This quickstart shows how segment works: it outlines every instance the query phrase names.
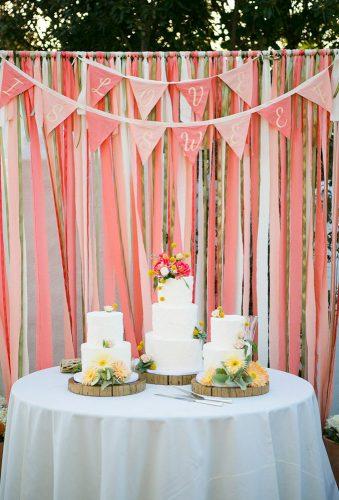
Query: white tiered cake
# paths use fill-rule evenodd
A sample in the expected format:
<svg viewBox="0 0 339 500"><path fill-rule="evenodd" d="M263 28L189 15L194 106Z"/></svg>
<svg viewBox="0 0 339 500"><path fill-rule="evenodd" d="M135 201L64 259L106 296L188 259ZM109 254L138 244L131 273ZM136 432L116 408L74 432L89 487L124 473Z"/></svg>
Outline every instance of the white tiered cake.
<svg viewBox="0 0 339 500"><path fill-rule="evenodd" d="M203 348L204 370L212 368L217 368L221 366L221 362L234 355L245 359L245 352L244 345L245 333L248 322L247 318L237 315L225 315L222 317L211 317L211 342L206 343Z"/></svg>
<svg viewBox="0 0 339 500"><path fill-rule="evenodd" d="M85 373L88 368L95 366L99 368L109 364L115 361L120 361L124 363L129 370L131 367L131 346L130 342L124 341L123 313L112 310L103 311L95 311L87 313L87 342L82 344L81 347L82 372Z"/></svg>
<svg viewBox="0 0 339 500"><path fill-rule="evenodd" d="M194 329L197 324L198 309L196 304L192 303L193 277L189 276L182 278L171 278L166 280L158 291L158 302L152 305L152 319L153 331L145 334L145 351L154 361L157 368L157 372L172 374L195 373L199 372L202 367L202 348L200 340L192 338Z"/></svg>

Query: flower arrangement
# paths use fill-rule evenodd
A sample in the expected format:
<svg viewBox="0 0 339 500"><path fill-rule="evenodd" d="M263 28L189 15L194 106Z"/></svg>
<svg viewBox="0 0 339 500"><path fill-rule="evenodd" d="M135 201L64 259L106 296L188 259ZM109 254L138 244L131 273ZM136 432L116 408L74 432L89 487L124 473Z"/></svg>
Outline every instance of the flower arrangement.
<svg viewBox="0 0 339 500"><path fill-rule="evenodd" d="M112 340L106 339L104 339L102 343L103 347L106 348L111 348L113 347L113 343Z"/></svg>
<svg viewBox="0 0 339 500"><path fill-rule="evenodd" d="M118 310L118 305L119 304L115 303L111 305L105 305L104 307L104 311L107 312L113 312Z"/></svg>
<svg viewBox="0 0 339 500"><path fill-rule="evenodd" d="M194 328L193 333L193 339L197 339L202 341L205 342L207 338L207 332L203 330L204 324L203 320L199 322L199 327L197 326Z"/></svg>
<svg viewBox="0 0 339 500"><path fill-rule="evenodd" d="M216 308L216 309L212 311L211 316L217 318L224 318L225 314L221 305Z"/></svg>
<svg viewBox="0 0 339 500"><path fill-rule="evenodd" d="M184 260L189 257L189 253L180 253L174 253L170 255L167 253L162 253L154 260L153 264L153 268L149 270L149 274L153 279L153 288L161 290L163 284L169 279L179 279L184 278L190 276L191 270L189 264ZM176 243L172 243L171 250L172 250L176 247Z"/></svg>
<svg viewBox="0 0 339 500"><path fill-rule="evenodd" d="M331 417L329 417L326 421L326 423L324 429L324 436L336 443L339 443L339 415L335 415Z"/></svg>
<svg viewBox="0 0 339 500"><path fill-rule="evenodd" d="M244 390L248 387L263 387L268 383L269 377L267 371L258 363L251 360L251 356L249 355L244 358L236 355L229 356L222 364L220 368L206 370L200 380L201 384L210 386L216 384L226 386L234 384Z"/></svg>
<svg viewBox="0 0 339 500"><path fill-rule="evenodd" d="M93 386L97 385L101 386L101 390L103 390L107 387L113 385L120 385L126 382L126 380L130 377L131 373L124 363L120 361L114 361L108 365L98 368L100 367L94 365L88 368L84 374L82 382L84 385Z"/></svg>
<svg viewBox="0 0 339 500"><path fill-rule="evenodd" d="M143 373L144 373L148 370L156 370L156 364L152 358L152 357L144 353L144 354L141 355L135 368L138 372Z"/></svg>
<svg viewBox="0 0 339 500"><path fill-rule="evenodd" d="M144 350L144 340L141 340L137 347L138 353L139 351L140 356L135 366L135 370L141 373L145 373L148 370L156 370L156 364L152 358L152 357L143 352Z"/></svg>

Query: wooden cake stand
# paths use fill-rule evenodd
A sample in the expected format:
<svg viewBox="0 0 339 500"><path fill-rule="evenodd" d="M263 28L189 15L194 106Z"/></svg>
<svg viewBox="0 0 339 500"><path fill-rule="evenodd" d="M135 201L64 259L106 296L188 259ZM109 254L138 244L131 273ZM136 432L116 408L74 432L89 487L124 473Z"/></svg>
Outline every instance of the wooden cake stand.
<svg viewBox="0 0 339 500"><path fill-rule="evenodd" d="M248 387L247 389L243 390L237 387L226 387L206 386L201 384L194 378L191 383L192 391L200 395L209 396L231 398L258 396L265 394L269 392L269 383L262 387Z"/></svg>
<svg viewBox="0 0 339 500"><path fill-rule="evenodd" d="M196 376L196 374L174 375L167 375L147 372L140 375L148 384L165 385L173 385L178 386L187 385L191 384L192 379Z"/></svg>
<svg viewBox="0 0 339 500"><path fill-rule="evenodd" d="M100 386L87 386L77 382L76 383L73 377L68 380L68 390L73 393L86 396L105 397L117 397L131 395L139 393L145 390L146 386L145 379L141 378L134 382L118 385L110 386L102 390Z"/></svg>

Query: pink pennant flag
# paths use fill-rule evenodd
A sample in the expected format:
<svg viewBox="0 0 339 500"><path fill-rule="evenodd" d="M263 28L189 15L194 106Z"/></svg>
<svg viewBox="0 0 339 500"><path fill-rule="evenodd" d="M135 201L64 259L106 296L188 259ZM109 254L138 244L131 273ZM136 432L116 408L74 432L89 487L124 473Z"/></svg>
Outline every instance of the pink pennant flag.
<svg viewBox="0 0 339 500"><path fill-rule="evenodd" d="M130 82L138 107L141 116L144 121L150 112L163 94L167 87L167 83L160 83L162 82L155 83L151 83L145 82L141 80L135 80L131 79Z"/></svg>
<svg viewBox="0 0 339 500"><path fill-rule="evenodd" d="M90 64L88 68L88 90L89 102L91 106L95 106L111 89L121 81L122 76L116 75L98 67Z"/></svg>
<svg viewBox="0 0 339 500"><path fill-rule="evenodd" d="M87 121L88 135L90 151L94 152L97 150L104 140L117 130L119 123L118 121L91 112L87 112L86 115Z"/></svg>
<svg viewBox="0 0 339 500"><path fill-rule="evenodd" d="M248 104L251 105L252 101L253 79L253 62L250 58L246 63L222 74L218 76L235 92Z"/></svg>
<svg viewBox="0 0 339 500"><path fill-rule="evenodd" d="M70 115L77 107L76 103L72 103L54 94L44 91L42 92L43 100L43 110L44 122L46 129L47 135Z"/></svg>
<svg viewBox="0 0 339 500"><path fill-rule="evenodd" d="M196 82L192 81L188 82L177 83L176 86L182 93L196 115L199 121L203 116L211 86L211 80L207 78L208 79L199 80Z"/></svg>
<svg viewBox="0 0 339 500"><path fill-rule="evenodd" d="M207 127L207 125L203 126L172 128L174 136L179 143L183 149L185 155L193 165L194 161L195 162L203 141Z"/></svg>
<svg viewBox="0 0 339 500"><path fill-rule="evenodd" d="M233 150L240 160L242 157L246 141L251 116L252 115L248 114L240 118L237 117L232 120L231 119L226 122L220 124L216 123L215 126L224 139L229 145Z"/></svg>
<svg viewBox="0 0 339 500"><path fill-rule="evenodd" d="M145 164L149 158L153 150L166 129L166 126L160 126L148 124L137 125L135 124L130 124L130 129L138 150L143 164Z"/></svg>
<svg viewBox="0 0 339 500"><path fill-rule="evenodd" d="M285 137L290 137L291 129L291 98L290 96L285 99L271 105L257 112L264 118L273 126L279 130Z"/></svg>
<svg viewBox="0 0 339 500"><path fill-rule="evenodd" d="M34 84L23 76L21 73L7 63L7 61L3 61L3 72L1 85L0 98L0 107L6 105L13 98L18 95L22 93L33 86Z"/></svg>
<svg viewBox="0 0 339 500"><path fill-rule="evenodd" d="M302 96L317 104L323 108L330 112L332 111L332 92L330 78L329 73L327 68L326 70L313 77L310 79L309 83L307 83L299 90L297 90L297 93Z"/></svg>

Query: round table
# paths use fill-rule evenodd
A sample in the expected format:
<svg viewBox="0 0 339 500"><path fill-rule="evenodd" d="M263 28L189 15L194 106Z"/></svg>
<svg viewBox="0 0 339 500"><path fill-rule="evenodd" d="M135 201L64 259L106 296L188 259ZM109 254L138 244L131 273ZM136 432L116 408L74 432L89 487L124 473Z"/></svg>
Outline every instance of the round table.
<svg viewBox="0 0 339 500"><path fill-rule="evenodd" d="M270 370L271 391L263 396L233 400L233 404L217 407L158 397L155 393L177 394L179 389L169 386L148 386L143 393L117 398L98 398L76 395L67 391L68 375L61 374L56 367L25 376L14 384L11 395L6 435L0 494L1 500L232 500L330 500L338 498L338 493L322 440L317 401L312 386L304 380L283 372Z"/></svg>

